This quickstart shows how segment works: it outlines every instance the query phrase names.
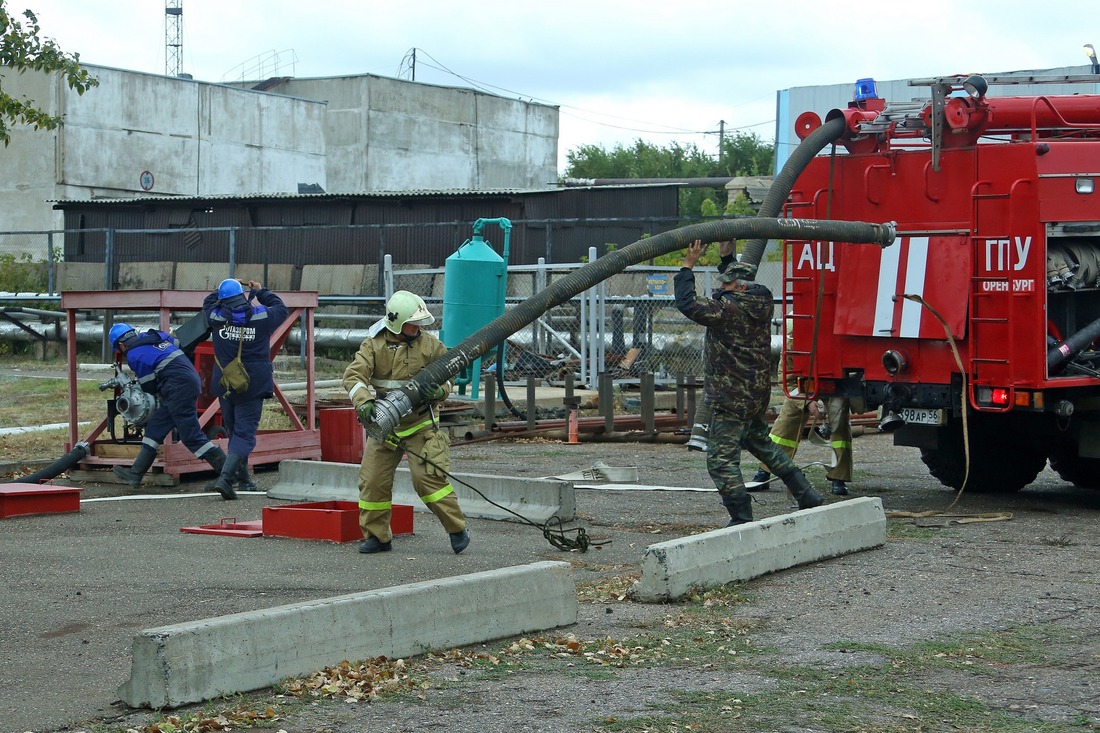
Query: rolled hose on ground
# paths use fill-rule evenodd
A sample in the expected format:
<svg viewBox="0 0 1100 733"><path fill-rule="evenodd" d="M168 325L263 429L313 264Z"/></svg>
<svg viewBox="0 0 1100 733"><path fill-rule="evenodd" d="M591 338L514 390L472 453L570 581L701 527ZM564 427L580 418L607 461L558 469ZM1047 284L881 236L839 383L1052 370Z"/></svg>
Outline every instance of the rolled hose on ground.
<svg viewBox="0 0 1100 733"><path fill-rule="evenodd" d="M0 483L36 483L54 478L64 472L73 468L84 458L89 454L89 443L81 441L77 443L71 451L47 466L28 475L2 481Z"/></svg>
<svg viewBox="0 0 1100 733"><path fill-rule="evenodd" d="M545 312L630 266L683 248L697 239L707 242L755 237L803 240L821 240L888 245L894 241L896 230L893 223L880 224L794 219L743 218L712 221L679 228L637 241L621 249L615 250L560 279L503 314L427 366L403 387L391 391L375 402L368 434L377 440L384 440L397 426L403 418L426 401L426 393L435 386L449 380L494 346L534 321Z"/></svg>

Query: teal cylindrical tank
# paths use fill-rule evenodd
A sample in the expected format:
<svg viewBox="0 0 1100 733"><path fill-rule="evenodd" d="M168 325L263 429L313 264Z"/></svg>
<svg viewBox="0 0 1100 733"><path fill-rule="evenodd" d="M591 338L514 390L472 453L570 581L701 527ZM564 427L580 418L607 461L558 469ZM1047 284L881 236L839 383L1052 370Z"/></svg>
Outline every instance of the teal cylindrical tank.
<svg viewBox="0 0 1100 733"><path fill-rule="evenodd" d="M446 348L453 348L504 313L504 299L503 286L506 270L504 259L479 235L475 235L445 260L444 276L442 339Z"/></svg>

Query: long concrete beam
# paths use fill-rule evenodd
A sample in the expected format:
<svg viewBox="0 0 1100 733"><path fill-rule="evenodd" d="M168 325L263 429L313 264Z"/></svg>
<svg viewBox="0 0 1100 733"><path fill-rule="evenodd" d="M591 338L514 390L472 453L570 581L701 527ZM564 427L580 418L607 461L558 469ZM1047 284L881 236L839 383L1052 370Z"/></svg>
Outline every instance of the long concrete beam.
<svg viewBox="0 0 1100 733"><path fill-rule="evenodd" d="M516 516L501 507L505 507L536 523L542 523L555 516L564 522L575 519L576 505L573 483L562 480L454 473L454 477L476 488L479 494L458 481L452 481L463 512L467 517L519 521ZM299 460L280 461L278 482L266 493L271 498L303 502L326 501L358 501L358 464ZM412 505L416 511L428 511L413 489L409 469L402 467L396 471L393 492L393 503Z"/></svg>
<svg viewBox="0 0 1100 733"><path fill-rule="evenodd" d="M642 577L631 590L632 596L639 601L662 602L681 598L694 588L745 580L799 565L883 545L886 540L886 519L880 498L863 497L787 514L652 545L646 549L641 562Z"/></svg>
<svg viewBox="0 0 1100 733"><path fill-rule="evenodd" d="M134 637L131 678L119 688L118 696L131 707L168 708L271 686L289 677L305 675L340 662L384 656L400 658L574 624L579 613L571 565L565 562L547 561L394 587L144 630Z"/></svg>

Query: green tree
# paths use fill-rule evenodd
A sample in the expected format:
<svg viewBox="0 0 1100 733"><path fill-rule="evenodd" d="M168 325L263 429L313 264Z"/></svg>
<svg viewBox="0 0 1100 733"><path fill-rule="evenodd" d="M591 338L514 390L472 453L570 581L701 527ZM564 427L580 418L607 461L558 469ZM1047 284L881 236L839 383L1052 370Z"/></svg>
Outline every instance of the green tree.
<svg viewBox="0 0 1100 733"><path fill-rule="evenodd" d="M19 99L4 91L3 82L9 70L22 74L29 70L47 73L60 72L69 87L80 94L97 85L98 81L79 65L79 54L69 54L62 51L53 40L39 38L40 29L37 18L31 10L23 10L24 23L9 15L4 0L0 0L0 140L6 146L10 144L10 124L26 124L38 129L52 130L62 124L62 119L48 114L27 97Z"/></svg>
<svg viewBox="0 0 1100 733"><path fill-rule="evenodd" d="M716 156L703 152L694 144L684 145L673 143L663 148L639 139L629 146L618 144L609 150L597 145L583 145L568 152L565 176L573 178L705 178L771 174L773 157L773 145L763 142L754 134L737 133L723 139L721 143L721 156ZM680 210L682 215L689 217L706 216L703 203L708 201L718 211L725 210L727 197L725 189L705 188L684 188L680 194Z"/></svg>

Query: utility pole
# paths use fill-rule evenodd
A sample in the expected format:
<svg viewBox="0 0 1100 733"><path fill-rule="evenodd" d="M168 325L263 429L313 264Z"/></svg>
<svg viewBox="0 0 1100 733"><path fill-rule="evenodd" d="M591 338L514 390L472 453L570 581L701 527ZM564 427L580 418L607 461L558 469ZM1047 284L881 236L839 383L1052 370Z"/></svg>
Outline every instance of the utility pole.
<svg viewBox="0 0 1100 733"><path fill-rule="evenodd" d="M178 77L182 74L182 0L166 0L165 15L165 74Z"/></svg>
<svg viewBox="0 0 1100 733"><path fill-rule="evenodd" d="M724 151L724 131L725 121L720 119L719 126L719 154L718 159L720 170L723 163Z"/></svg>
<svg viewBox="0 0 1100 733"><path fill-rule="evenodd" d="M403 58L398 73L398 78L403 78L407 69L409 72L411 81L415 81L416 65L416 47L410 49Z"/></svg>

